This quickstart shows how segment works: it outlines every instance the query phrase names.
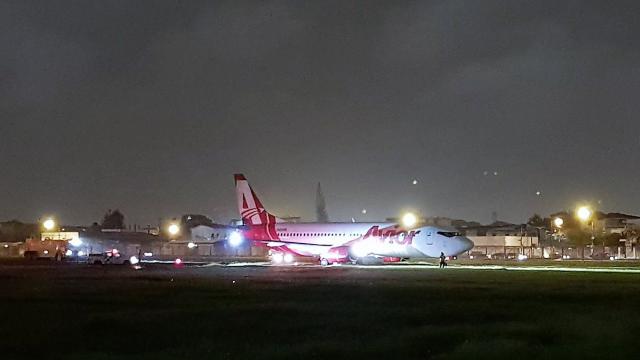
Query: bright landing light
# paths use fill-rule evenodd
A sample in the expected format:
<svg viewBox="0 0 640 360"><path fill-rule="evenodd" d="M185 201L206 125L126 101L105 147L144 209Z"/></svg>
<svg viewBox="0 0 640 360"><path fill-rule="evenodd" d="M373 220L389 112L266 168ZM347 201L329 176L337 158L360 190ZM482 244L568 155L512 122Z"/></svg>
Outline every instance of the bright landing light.
<svg viewBox="0 0 640 360"><path fill-rule="evenodd" d="M402 222L405 227L412 227L417 223L417 219L415 215L412 213L406 213L402 218Z"/></svg>
<svg viewBox="0 0 640 360"><path fill-rule="evenodd" d="M278 252L273 254L272 255L272 261L275 263L281 263L283 260L283 254Z"/></svg>
<svg viewBox="0 0 640 360"><path fill-rule="evenodd" d="M289 263L293 262L294 257L293 256L291 253L286 253L283 258L284 262Z"/></svg>

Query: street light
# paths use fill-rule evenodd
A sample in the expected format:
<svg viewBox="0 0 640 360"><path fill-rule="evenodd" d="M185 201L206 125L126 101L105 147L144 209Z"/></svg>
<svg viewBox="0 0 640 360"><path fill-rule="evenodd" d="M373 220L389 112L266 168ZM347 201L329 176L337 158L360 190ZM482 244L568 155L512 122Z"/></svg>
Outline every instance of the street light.
<svg viewBox="0 0 640 360"><path fill-rule="evenodd" d="M54 230L55 226L56 228L56 224L55 222L52 218L48 218L43 222L43 226L45 230L50 231Z"/></svg>
<svg viewBox="0 0 640 360"><path fill-rule="evenodd" d="M594 223L592 218L593 212L588 206L582 206L577 209L576 214L579 220L586 224L589 223L591 226L591 254L593 257L594 246L595 234L594 227ZM603 246L603 253L604 251L604 244Z"/></svg>
<svg viewBox="0 0 640 360"><path fill-rule="evenodd" d="M577 216L581 221L586 222L591 218L592 214L592 210L587 206L581 206L577 211Z"/></svg>
<svg viewBox="0 0 640 360"><path fill-rule="evenodd" d="M556 217L553 222L555 226L555 227L560 228L563 226L564 222L564 220L562 218L558 217Z"/></svg>
<svg viewBox="0 0 640 360"><path fill-rule="evenodd" d="M409 228L414 226L417 222L417 218L414 214L409 212L410 213L406 213L402 218L402 222L405 227Z"/></svg>
<svg viewBox="0 0 640 360"><path fill-rule="evenodd" d="M169 234L173 236L177 235L180 231L180 226L174 223L169 226L168 229Z"/></svg>

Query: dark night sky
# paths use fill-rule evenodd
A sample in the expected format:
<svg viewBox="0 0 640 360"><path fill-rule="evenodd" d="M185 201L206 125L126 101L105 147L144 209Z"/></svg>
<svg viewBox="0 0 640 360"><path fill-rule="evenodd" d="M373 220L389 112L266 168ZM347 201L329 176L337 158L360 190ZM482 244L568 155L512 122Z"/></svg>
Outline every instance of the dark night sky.
<svg viewBox="0 0 640 360"><path fill-rule="evenodd" d="M90 223L100 219L106 208L121 208L130 223L156 223L156 218L203 212L223 222L236 215L232 173L244 171L269 209L280 215L295 214L313 220L316 182L321 181L332 220L377 220L411 208L426 214L489 221L494 210L502 220L522 222L534 212L548 214L583 201L600 202L603 210L640 213L640 111L640 1L426 1L422 2L324 1L307 2L87 1L16 1L0 2L0 219L36 220L44 214L53 214L66 223Z"/></svg>

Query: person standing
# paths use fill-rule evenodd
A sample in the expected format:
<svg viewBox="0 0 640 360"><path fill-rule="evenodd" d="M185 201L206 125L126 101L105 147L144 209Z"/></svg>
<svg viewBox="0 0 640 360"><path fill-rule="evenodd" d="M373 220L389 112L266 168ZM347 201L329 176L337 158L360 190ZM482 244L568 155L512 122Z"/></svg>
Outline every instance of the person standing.
<svg viewBox="0 0 640 360"><path fill-rule="evenodd" d="M446 259L446 258L443 252L441 252L440 259L440 268L445 268L447 266Z"/></svg>

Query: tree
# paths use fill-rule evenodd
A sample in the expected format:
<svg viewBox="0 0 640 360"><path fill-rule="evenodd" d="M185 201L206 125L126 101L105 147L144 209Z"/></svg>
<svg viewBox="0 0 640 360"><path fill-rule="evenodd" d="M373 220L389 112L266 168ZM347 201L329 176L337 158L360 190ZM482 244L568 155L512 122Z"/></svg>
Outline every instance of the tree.
<svg viewBox="0 0 640 360"><path fill-rule="evenodd" d="M549 225L549 219L547 218L542 218L539 214L535 214L529 218L527 222L528 225L531 226L539 228L547 228Z"/></svg>
<svg viewBox="0 0 640 360"><path fill-rule="evenodd" d="M113 211L109 209L103 218L101 225L103 229L125 229L124 220L124 215L117 209Z"/></svg>
<svg viewBox="0 0 640 360"><path fill-rule="evenodd" d="M90 231L93 232L100 232L101 228L100 224L97 222L93 222L93 223L89 228Z"/></svg>
<svg viewBox="0 0 640 360"><path fill-rule="evenodd" d="M600 245L604 243L605 246L614 247L620 246L620 240L622 239L622 235L617 233L609 233L611 234L606 234L598 236L596 240L596 243Z"/></svg>
<svg viewBox="0 0 640 360"><path fill-rule="evenodd" d="M590 233L583 230L579 228L574 228L566 230L566 236L570 244L576 246L583 246L591 244L591 237Z"/></svg>
<svg viewBox="0 0 640 360"><path fill-rule="evenodd" d="M536 228L537 232L538 238L539 243L542 244L546 243L546 236L542 236L547 233L540 230L549 230L550 223L550 219L541 217L539 214L535 214L529 218L526 225Z"/></svg>

